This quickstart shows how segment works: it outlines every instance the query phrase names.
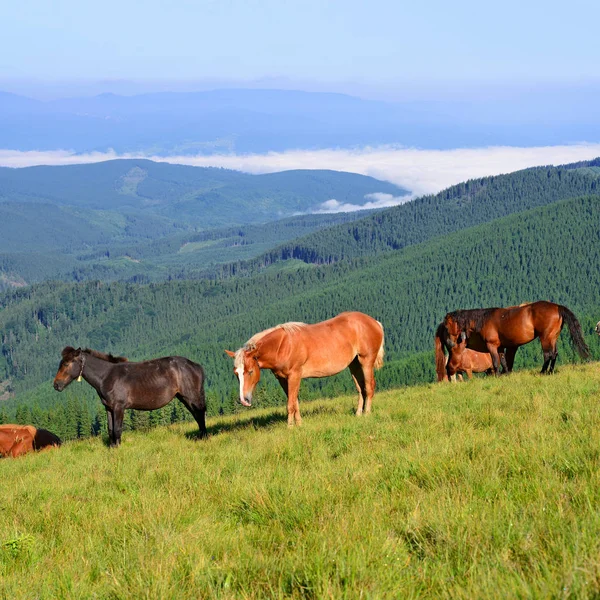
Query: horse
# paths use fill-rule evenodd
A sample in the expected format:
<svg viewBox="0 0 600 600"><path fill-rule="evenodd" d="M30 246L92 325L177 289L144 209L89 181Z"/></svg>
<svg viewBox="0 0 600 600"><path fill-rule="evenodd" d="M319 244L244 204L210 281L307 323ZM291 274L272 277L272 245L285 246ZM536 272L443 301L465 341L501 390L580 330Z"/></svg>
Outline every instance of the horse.
<svg viewBox="0 0 600 600"><path fill-rule="evenodd" d="M205 415L206 407L204 388L204 374L202 366L178 355L140 362L130 362L124 357L117 357L90 349L77 349L67 346L62 351L60 364L53 383L55 390L61 392L75 379L83 378L95 389L107 412L108 428L111 448L120 445L125 409L152 410L161 408L167 404L175 397L179 399L196 420L202 437L206 435Z"/></svg>
<svg viewBox="0 0 600 600"><path fill-rule="evenodd" d="M447 344L450 348L454 347L461 336L468 340L468 346L476 350L489 352L492 358L494 373L498 374L501 361L507 372L512 371L516 352L519 347L539 337L543 352L544 359L541 374L553 373L558 354L556 344L564 323L566 322L574 347L582 358L589 358L590 353L584 339L580 324L575 316L567 307L546 301L538 301L521 305L504 308L485 308L453 311L447 314L443 322L447 337ZM505 358L501 359L499 353L502 348L506 349Z"/></svg>
<svg viewBox="0 0 600 600"><path fill-rule="evenodd" d="M59 437L47 430L28 425L5 424L0 426L0 457L17 457L29 452L41 450L48 447L56 446L60 446L62 442Z"/></svg>
<svg viewBox="0 0 600 600"><path fill-rule="evenodd" d="M595 328L595 332L600 336L600 321L599 321L596 326Z"/></svg>
<svg viewBox="0 0 600 600"><path fill-rule="evenodd" d="M384 349L384 332L382 324L368 315L358 312L344 312L328 320L314 324L294 322L284 323L257 333L235 352L225 350L226 354L234 359L234 372L239 381L239 398L242 405L251 407L252 393L260 378L261 369L271 369L288 398L288 425L301 424L298 396L301 380L305 378L320 378L334 375L349 367L358 393L357 415L370 412L375 388L374 369L378 369L383 365Z"/></svg>
<svg viewBox="0 0 600 600"><path fill-rule="evenodd" d="M455 381L457 376L462 382L462 373L466 373L468 378L472 378L473 372L478 373L484 372L488 374L493 373L493 364L491 356L488 352L479 352L467 347L467 343L466 336L460 336L455 345L450 349L446 343L447 338L446 334L446 330L442 322L437 328L435 337L436 359L436 369L438 381ZM448 350L448 356L445 355L444 349Z"/></svg>

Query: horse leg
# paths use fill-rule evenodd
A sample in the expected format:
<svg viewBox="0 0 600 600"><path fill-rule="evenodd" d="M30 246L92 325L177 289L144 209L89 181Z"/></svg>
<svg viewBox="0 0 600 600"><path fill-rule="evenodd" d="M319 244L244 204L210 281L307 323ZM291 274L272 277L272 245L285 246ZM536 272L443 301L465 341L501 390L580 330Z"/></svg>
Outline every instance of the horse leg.
<svg viewBox="0 0 600 600"><path fill-rule="evenodd" d="M113 432L113 412L107 408L106 407L107 417L107 422L109 441L111 446L112 446L114 441Z"/></svg>
<svg viewBox="0 0 600 600"><path fill-rule="evenodd" d="M446 376L448 381L452 382L456 382L457 372L453 365L449 354L448 359L446 366Z"/></svg>
<svg viewBox="0 0 600 600"><path fill-rule="evenodd" d="M364 405L366 398L366 394L365 381L362 367L356 357L350 364L349 368L358 393L358 401L356 413L357 416L362 415Z"/></svg>
<svg viewBox="0 0 600 600"><path fill-rule="evenodd" d="M366 399L364 412L367 414L371 413L372 401L375 389L374 366L375 359L374 357L369 360L362 359L358 357L362 370L366 394Z"/></svg>
<svg viewBox="0 0 600 600"><path fill-rule="evenodd" d="M558 356L558 352L556 348L556 343L552 344L544 344L542 347L543 351L544 361L541 372L543 374L553 374L556 361Z"/></svg>
<svg viewBox="0 0 600 600"><path fill-rule="evenodd" d="M204 395L202 393L202 400L191 404L192 413L199 427L200 437L207 437L206 420L206 405L203 399Z"/></svg>
<svg viewBox="0 0 600 600"><path fill-rule="evenodd" d="M505 354L506 370L508 373L512 372L516 353L519 347L507 347Z"/></svg>
<svg viewBox="0 0 600 600"><path fill-rule="evenodd" d="M301 418L299 408L298 398L301 380L301 378L296 376L292 376L287 379L288 410L288 426L293 426L294 424L301 425Z"/></svg>
<svg viewBox="0 0 600 600"><path fill-rule="evenodd" d="M124 408L118 404L113 408L112 414L113 416L113 438L111 441L111 447L118 447L121 442L121 437L123 425L124 412Z"/></svg>
<svg viewBox="0 0 600 600"><path fill-rule="evenodd" d="M204 399L204 394L203 390L198 399L189 400L184 396L178 393L176 396L193 416L199 426L200 437L205 437L207 433L206 429L205 418L206 407Z"/></svg>
<svg viewBox="0 0 600 600"><path fill-rule="evenodd" d="M27 453L28 451L33 450L33 447L29 448L26 439L20 436L14 443L10 449L8 455L15 458Z"/></svg>
<svg viewBox="0 0 600 600"><path fill-rule="evenodd" d="M500 361L502 368L502 372L504 373L508 373L509 371L505 349L504 351L499 352Z"/></svg>
<svg viewBox="0 0 600 600"><path fill-rule="evenodd" d="M500 371L500 359L498 351L498 347L493 345L494 344L486 343L487 347L492 359L494 374L498 375Z"/></svg>

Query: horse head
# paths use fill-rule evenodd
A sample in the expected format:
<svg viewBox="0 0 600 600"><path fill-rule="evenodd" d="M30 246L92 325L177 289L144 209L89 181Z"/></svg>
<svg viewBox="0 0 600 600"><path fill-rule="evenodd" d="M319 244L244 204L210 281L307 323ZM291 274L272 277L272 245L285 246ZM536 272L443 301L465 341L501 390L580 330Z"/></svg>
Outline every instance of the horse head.
<svg viewBox="0 0 600 600"><path fill-rule="evenodd" d="M256 348L248 347L244 347L235 352L225 350L226 354L234 359L234 372L239 381L239 397L241 404L248 407L251 406L252 396L253 391L260 379L260 368Z"/></svg>
<svg viewBox="0 0 600 600"><path fill-rule="evenodd" d="M458 345L466 344L467 335L465 330L461 326L453 317L450 313L445 318L443 324L446 330L446 333L444 342L448 348L453 348Z"/></svg>
<svg viewBox="0 0 600 600"><path fill-rule="evenodd" d="M60 392L64 390L71 382L82 374L85 362L81 348L75 349L67 345L62 352L62 358L56 375L53 383L54 389Z"/></svg>

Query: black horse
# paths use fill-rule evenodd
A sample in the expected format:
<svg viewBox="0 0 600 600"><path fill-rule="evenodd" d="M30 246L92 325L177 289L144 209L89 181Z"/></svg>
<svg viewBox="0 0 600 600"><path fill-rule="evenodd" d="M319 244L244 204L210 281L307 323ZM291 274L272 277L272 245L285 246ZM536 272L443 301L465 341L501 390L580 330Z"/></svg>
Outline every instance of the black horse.
<svg viewBox="0 0 600 600"><path fill-rule="evenodd" d="M167 357L141 362L129 362L125 357L117 357L90 349L77 349L67 346L62 350L62 358L54 382L54 388L58 391L62 391L76 378L83 377L97 392L107 411L108 428L111 447L119 446L121 439L124 409L153 410L161 408L177 397L191 413L197 421L202 438L206 435L205 415L206 407L204 388L204 374L202 366L180 356Z"/></svg>

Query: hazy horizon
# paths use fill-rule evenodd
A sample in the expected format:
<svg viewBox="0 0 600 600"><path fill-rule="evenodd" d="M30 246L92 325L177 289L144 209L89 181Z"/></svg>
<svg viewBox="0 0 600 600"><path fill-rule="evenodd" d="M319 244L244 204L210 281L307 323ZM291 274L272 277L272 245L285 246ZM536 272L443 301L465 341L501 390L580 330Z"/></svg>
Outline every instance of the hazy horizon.
<svg viewBox="0 0 600 600"><path fill-rule="evenodd" d="M156 92L189 92L219 90L296 90L345 94L362 100L349 108L315 103L310 107L249 104L180 108L167 104L142 110L82 102L49 114L14 113L9 101L4 117L0 111L0 164L15 166L85 162L115 157L139 156L185 164L227 166L255 173L287 168L330 168L369 174L401 184L416 193L429 193L465 179L544 164L559 164L600 156L600 47L596 40L600 3L573 0L567 8L556 0L539 3L508 0L500 7L467 0L455 3L433 0L425 5L408 5L386 0L375 0L367 5L357 0L311 0L283 3L276 0L175 0L167 5L161 0L148 0L143 9L129 0L107 0L103 4L61 0L50 4L42 0L27 0L0 6L0 90L44 101L90 97L108 93L131 97Z"/></svg>

